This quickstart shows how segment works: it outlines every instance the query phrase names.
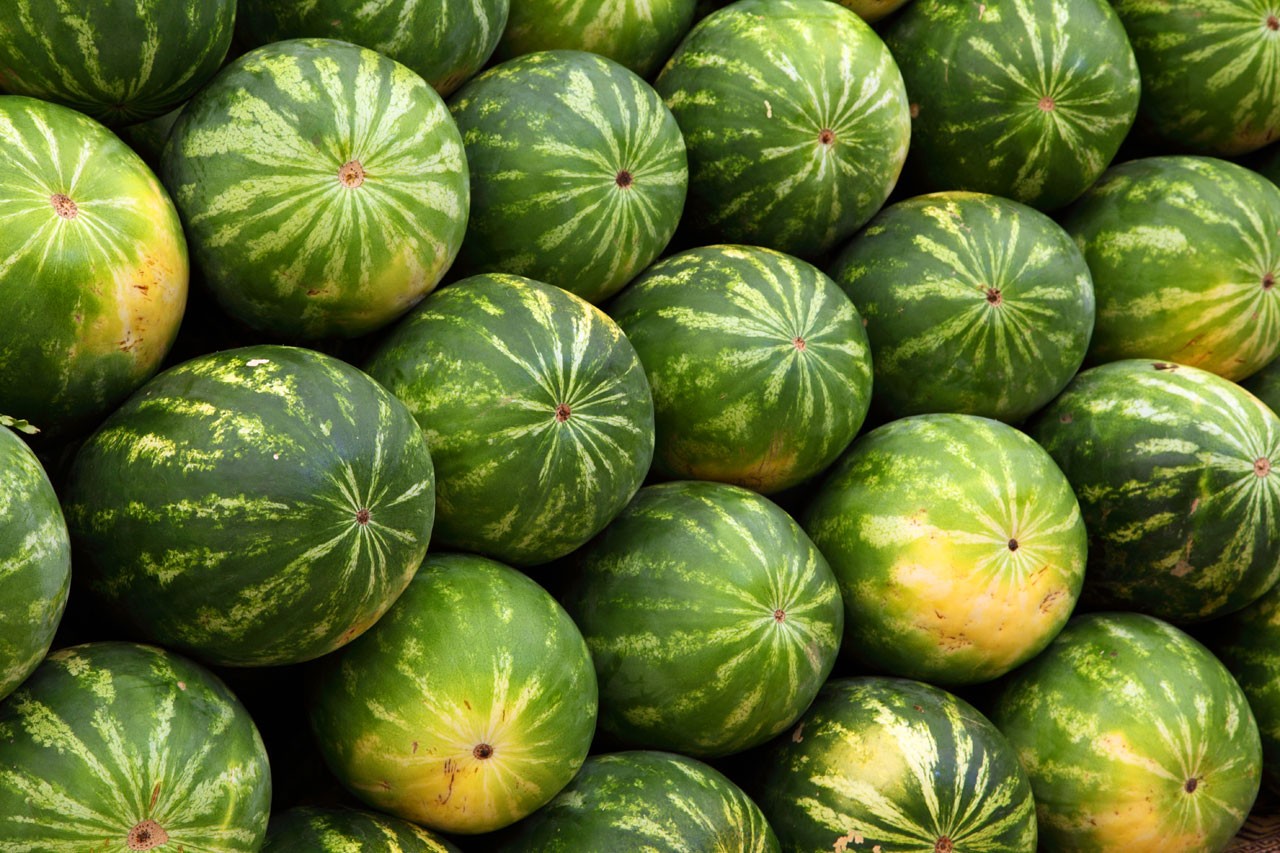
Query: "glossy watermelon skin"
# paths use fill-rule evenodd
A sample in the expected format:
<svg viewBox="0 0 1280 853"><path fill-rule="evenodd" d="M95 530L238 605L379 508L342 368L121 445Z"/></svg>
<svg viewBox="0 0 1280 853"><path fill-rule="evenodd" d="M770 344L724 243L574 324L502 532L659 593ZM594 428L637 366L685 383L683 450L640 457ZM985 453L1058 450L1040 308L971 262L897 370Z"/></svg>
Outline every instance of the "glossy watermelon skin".
<svg viewBox="0 0 1280 853"><path fill-rule="evenodd" d="M829 0L742 0L710 14L694 27L654 83L676 117L688 146L690 181L686 223L699 239L762 246L810 259L849 238L879 209L893 188L906 157L911 120L901 74L880 38L854 13Z"/></svg>
<svg viewBox="0 0 1280 853"><path fill-rule="evenodd" d="M906 679L864 677L835 679L828 683L791 732L776 739L762 758L759 803L787 851L867 850L898 851L973 851L977 853L1025 853L1036 849L1037 827L1030 783L1013 749L987 718L966 702L934 686Z"/></svg>
<svg viewBox="0 0 1280 853"><path fill-rule="evenodd" d="M399 601L363 638L319 663L313 674L308 703L312 728L324 758L343 785L372 807L428 827L461 834L489 832L511 824L548 802L572 779L586 757L597 717L597 683L582 635L562 607L531 579L499 563L476 555L431 553Z"/></svg>
<svg viewBox="0 0 1280 853"><path fill-rule="evenodd" d="M429 450L409 411L368 376L333 357L297 348L262 344L198 357L162 373L116 411L77 451L63 498L73 540L86 556L82 570L95 594L127 615L146 637L222 665L272 665L301 662L335 650L376 622L406 586L426 551L434 516L433 470Z"/></svg>
<svg viewBox="0 0 1280 853"><path fill-rule="evenodd" d="M641 358L654 393L656 438L653 472L667 478L718 480L769 494L797 484L826 468L854 438L866 415L871 395L871 357L860 315L834 282L811 264L771 250L744 246L712 246L686 251L653 264L607 307Z"/></svg>
<svg viewBox="0 0 1280 853"><path fill-rule="evenodd" d="M218 71L231 44L236 12L236 0L95 0L91 2L60 3L43 0L11 0L0 20L0 91L61 103L115 128L161 116L186 100Z"/></svg>
<svg viewBox="0 0 1280 853"><path fill-rule="evenodd" d="M293 340L365 334L396 319L434 288L458 252L466 225L469 201L466 161L460 138L439 95L412 70L374 51L327 39L294 39L254 49L227 66L183 108L164 150L162 176L174 197L207 283L226 312L260 332Z"/></svg>
<svg viewBox="0 0 1280 853"><path fill-rule="evenodd" d="M117 642L102 642L69 647L51 653L26 683L0 705L0 834L9 853L70 853L89 849L111 853L156 849L257 853L267 830L272 783L265 749L249 713L214 675L185 659L157 647Z"/></svg>
<svg viewBox="0 0 1280 853"><path fill-rule="evenodd" d="M685 200L688 178L684 140L675 119L657 94L643 79L612 60L577 50L554 50L518 57L486 71L450 99L450 111L464 139L471 182L471 218L458 261L459 275L495 272L517 274L561 287L595 303L614 293L658 257L676 230Z"/></svg>
<svg viewBox="0 0 1280 853"><path fill-rule="evenodd" d="M1078 244L1092 272L1098 306L1096 326L1087 359L1093 364L1127 358L1157 358L1206 369L1235 381L1248 376L1280 354L1280 290L1274 286L1280 277L1280 188L1243 167L1216 158L1180 156L1137 159L1112 168L1059 219Z"/></svg>
<svg viewBox="0 0 1280 853"><path fill-rule="evenodd" d="M262 853L354 853L365 849L379 853L458 853L458 848L423 828L399 819L353 809L300 806L275 815L270 822Z"/></svg>
<svg viewBox="0 0 1280 853"><path fill-rule="evenodd" d="M1257 725L1241 690L1221 663L1199 643L1164 621L1134 613L1098 613L1075 617L1044 653L1006 680L990 711L991 719L1012 744L1032 781L1042 846L1057 851L1136 850L1222 850L1246 819L1260 786L1261 754Z"/></svg>
<svg viewBox="0 0 1280 853"><path fill-rule="evenodd" d="M9 328L0 343L0 412L32 422L48 436L73 434L90 427L159 369L176 336L186 302L189 273L187 247L174 205L150 168L103 126L71 109L24 97L0 95L0 221L0 312Z"/></svg>
<svg viewBox="0 0 1280 853"><path fill-rule="evenodd" d="M1082 600L1093 606L1133 609L1176 622L1200 621L1238 610L1267 592L1280 574L1280 481L1271 468L1280 451L1280 417L1238 386L1203 370L1164 362L1125 360L1084 371L1029 426L1029 433L1056 459L1078 496L1089 538L1089 560Z"/></svg>
<svg viewBox="0 0 1280 853"><path fill-rule="evenodd" d="M573 576L561 598L589 645L600 685L600 729L630 746L677 751L696 757L723 756L759 745L788 727L810 702L834 665L844 620L839 591L826 560L791 517L768 500L748 490L721 483L678 481L645 487L601 535L574 556Z"/></svg>
<svg viewBox="0 0 1280 853"><path fill-rule="evenodd" d="M619 512L640 487L653 454L653 403L640 360L620 329L603 312L560 288L515 276L491 274L471 277L433 294L382 341L365 366L369 373L409 406L427 438L438 476L436 542L446 547L481 553L518 565L532 565L558 559L586 542Z"/></svg>
<svg viewBox="0 0 1280 853"><path fill-rule="evenodd" d="M888 25L883 34L903 75L912 106L912 139L908 172L922 181L922 190L969 190L1007 197L1043 210L1055 210L1078 196L1108 167L1133 123L1138 106L1140 84L1137 64L1122 25L1107 0L963 0L916 0Z"/></svg>
<svg viewBox="0 0 1280 853"><path fill-rule="evenodd" d="M1076 244L1055 222L1032 208L1008 199L978 193L944 192L908 199L886 208L838 254L829 271L863 316L872 352L874 402L893 418L932 412L957 412L1018 423L1047 403L1072 379L1084 360L1094 324L1095 301L1090 271Z"/></svg>
<svg viewBox="0 0 1280 853"><path fill-rule="evenodd" d="M659 751L630 751L591 756L574 779L546 806L502 834L494 849L502 853L537 850L541 853L579 853L583 851L632 850L640 851L680 849L753 853L779 853L778 841L757 805L731 781L709 765L688 757Z"/></svg>

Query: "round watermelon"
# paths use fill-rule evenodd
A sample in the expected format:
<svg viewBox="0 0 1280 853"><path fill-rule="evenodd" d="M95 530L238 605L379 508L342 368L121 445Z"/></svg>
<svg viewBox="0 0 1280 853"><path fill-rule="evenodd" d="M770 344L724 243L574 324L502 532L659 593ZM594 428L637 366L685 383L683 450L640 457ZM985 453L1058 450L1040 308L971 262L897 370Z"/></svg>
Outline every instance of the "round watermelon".
<svg viewBox="0 0 1280 853"><path fill-rule="evenodd" d="M742 246L712 246L683 252L654 264L607 307L637 351L653 390L656 439L653 472L665 477L724 481L767 493L789 488L825 469L855 436L866 414L871 392L871 362L865 330L857 311L832 280L810 264L771 250Z"/></svg>
<svg viewBox="0 0 1280 853"><path fill-rule="evenodd" d="M353 809L300 806L277 814L271 819L262 853L378 853L458 853L458 848L419 826L394 818Z"/></svg>
<svg viewBox="0 0 1280 853"><path fill-rule="evenodd" d="M1083 362L1094 324L1094 294L1089 268L1071 238L1047 216L1019 202L979 193L946 192L909 199L886 208L839 253L830 274L853 301L864 320L872 352L874 404L895 417L932 412L957 412L1017 423L1044 406L1064 388Z"/></svg>
<svg viewBox="0 0 1280 853"><path fill-rule="evenodd" d="M1195 640L1161 620L1134 613L1099 613L1074 618L1044 653L1009 677L991 707L990 718L1011 743L1030 778L1036 805L1041 849L1057 851L1140 850L1222 851L1246 819L1260 786L1261 754L1257 725L1241 690L1221 663Z"/></svg>
<svg viewBox="0 0 1280 853"><path fill-rule="evenodd" d="M589 652L574 622L547 592L523 575L483 556L432 553L392 610L362 638L316 665L308 701L311 724L324 758L343 785L364 802L384 812L448 832L481 833L507 826L550 801L575 775L586 756L596 723L597 689Z"/></svg>
<svg viewBox="0 0 1280 853"><path fill-rule="evenodd" d="M469 200L466 161L461 139L440 97L412 70L376 52L334 40L298 38L252 50L226 67L186 105L172 130L164 155L162 176L173 193L205 280L227 312L260 332L294 339L361 335L393 321L434 288L457 253L466 225Z"/></svg>
<svg viewBox="0 0 1280 853"><path fill-rule="evenodd" d="M211 353L165 371L117 410L77 451L63 498L73 541L86 559L77 565L99 597L128 618L149 639L226 665L272 665L304 661L335 650L372 625L404 590L427 549L434 513L433 468L426 442L408 410L368 376L334 358L304 349L263 345Z"/></svg>
<svg viewBox="0 0 1280 853"><path fill-rule="evenodd" d="M0 704L0 834L6 852L45 851L216 851L220 853L258 853L264 840L271 798L271 779L266 751L251 718L235 696L211 672L158 647L104 641L54 651L24 685Z"/></svg>
<svg viewBox="0 0 1280 853"><path fill-rule="evenodd" d="M1274 412L1280 412L1280 358L1271 362L1242 382L1241 387L1255 395Z"/></svg>

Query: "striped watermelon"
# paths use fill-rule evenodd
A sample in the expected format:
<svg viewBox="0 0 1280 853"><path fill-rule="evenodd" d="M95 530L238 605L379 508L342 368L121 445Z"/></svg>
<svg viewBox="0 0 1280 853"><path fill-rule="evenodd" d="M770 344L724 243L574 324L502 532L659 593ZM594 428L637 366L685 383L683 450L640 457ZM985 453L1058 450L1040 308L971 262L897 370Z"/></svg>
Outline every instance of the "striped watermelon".
<svg viewBox="0 0 1280 853"><path fill-rule="evenodd" d="M867 677L832 680L788 736L779 737L761 760L760 805L787 851L913 851L939 853L1027 853L1036 849L1037 830L1031 787L1013 749L988 719L964 701L931 685L900 679Z"/></svg>
<svg viewBox="0 0 1280 853"><path fill-rule="evenodd" d="M226 311L259 331L290 337L355 336L377 329L405 312L435 286L458 251L466 225L469 197L465 157L460 138L439 96L416 73L376 52L333 40L303 39L280 42L251 51L230 64L186 106L172 130L164 155L163 178L175 196L197 263Z"/></svg>
<svg viewBox="0 0 1280 853"><path fill-rule="evenodd" d="M324 758L342 783L356 796L377 809L447 832L482 833L509 825L551 800L573 777L586 757L596 723L597 688L588 650L572 620L547 592L522 574L481 556L431 553L397 604L367 635L316 665L308 703L312 726Z"/></svg>
<svg viewBox="0 0 1280 853"><path fill-rule="evenodd" d="M342 40L373 49L405 65L424 78L442 96L447 96L482 68L494 50L508 20L509 0L380 0L356 4L346 0L239 0L238 34L251 47L299 37L318 37Z"/></svg>
<svg viewBox="0 0 1280 853"><path fill-rule="evenodd" d="M1261 756L1258 730L1243 693L1223 666L1203 646L1166 622L1134 613L1102 613L1074 618L1043 654L1008 678L992 706L991 719L1013 746L1029 776L1035 799L1042 849L1057 851L1214 851L1224 849L1247 816L1260 786Z"/></svg>
<svg viewBox="0 0 1280 853"><path fill-rule="evenodd" d="M888 423L859 439L835 466L810 503L802 520L806 531L830 562L840 584L845 610L845 649L863 668L943 684L968 684L994 679L1040 652L1066 623L1079 595L1085 572L1086 531L1074 493L1051 457L1021 432L998 422L969 415L920 415Z"/></svg>
<svg viewBox="0 0 1280 853"><path fill-rule="evenodd" d="M1236 385L1204 371L1171 363L1127 360L1084 371L1030 426L1031 435L1049 451L1066 475L1079 498L1090 541L1084 600L1096 605L1136 610L1177 622L1203 620L1240 609L1265 593L1280 575L1280 476L1272 476L1272 460L1280 458L1280 418Z"/></svg>
<svg viewBox="0 0 1280 853"><path fill-rule="evenodd" d="M1258 397L1263 402L1275 412L1280 412L1280 359L1275 359L1241 383L1241 387Z"/></svg>
<svg viewBox="0 0 1280 853"><path fill-rule="evenodd" d="M597 539L576 554L574 571L563 600L589 645L599 681L601 730L625 743L646 748L668 749L699 757L728 755L762 743L789 726L809 704L834 665L843 623L839 589L826 561L795 522L772 502L743 488L718 483L680 481L646 487Z"/></svg>
<svg viewBox="0 0 1280 853"><path fill-rule="evenodd" d="M62 103L116 128L162 115L181 104L218 71L231 44L237 0L101 0L66 2L43 0L6 0L6 9L0 16L0 91Z"/></svg>
<svg viewBox="0 0 1280 853"><path fill-rule="evenodd" d="M257 853L267 828L272 787L267 756L254 723L236 697L211 673L178 656L155 647L104 641L54 651L24 685L0 704L0 835L5 853L50 853L54 851L216 851L220 853Z"/></svg>
<svg viewBox="0 0 1280 853"><path fill-rule="evenodd" d="M450 109L464 140L471 179L472 213L457 265L462 275L497 272L522 275L562 287L594 303L616 292L660 254L676 230L684 203L687 179L685 147L678 125L653 89L635 74L611 60L579 51L555 50L520 57L493 68L468 84L450 100Z"/></svg>
<svg viewBox="0 0 1280 853"><path fill-rule="evenodd" d="M654 264L612 302L609 311L638 352L653 390L656 436L654 471L664 477L718 480L768 493L791 487L827 467L855 436L866 414L871 392L871 359L858 311L827 276L806 262L766 249L741 246L714 246L687 251Z"/></svg>
<svg viewBox="0 0 1280 853"><path fill-rule="evenodd" d="M165 190L141 160L103 126L70 109L24 97L0 96L0 251L0 316L5 317L6 331L0 342L0 411L33 422L48 434L69 434L92 425L157 370L175 338L186 301L189 269L186 244L176 212Z"/></svg>
<svg viewBox="0 0 1280 853"><path fill-rule="evenodd" d="M56 493L37 457L13 431L0 424L0 699L8 695L32 672L48 652L67 602L71 557L68 533Z"/></svg>
<svg viewBox="0 0 1280 853"><path fill-rule="evenodd" d="M727 853L779 853L778 841L758 807L733 782L708 765L685 756L655 751L633 751L591 756L571 783L550 803L506 832L493 848L500 853L583 853L587 851L723 851Z"/></svg>
<svg viewBox="0 0 1280 853"><path fill-rule="evenodd" d="M909 171L928 190L973 190L1007 197L1043 210L1056 209L1078 196L1107 168L1135 119L1140 89L1138 67L1120 21L1105 0L916 0L884 30L886 41L900 67L911 100L912 136Z"/></svg>
<svg viewBox="0 0 1280 853"><path fill-rule="evenodd" d="M277 814L271 820L262 853L359 853L366 850L372 853L458 853L458 848L420 827L398 819L353 809L312 807L302 806Z"/></svg>
<svg viewBox="0 0 1280 853"><path fill-rule="evenodd" d="M1094 322L1094 293L1088 265L1068 235L1047 216L1017 202L983 194L947 192L905 200L883 210L837 257L830 272L863 316L871 346L876 404L895 417L931 412L959 412L1017 423L1051 401L1074 376L1085 357Z"/></svg>
<svg viewBox="0 0 1280 853"><path fill-rule="evenodd" d="M653 411L651 394L640 361L617 325L589 303L559 288L514 276L481 274L435 293L382 341L366 366L371 375L407 404L425 433L438 476L436 542L447 547L483 553L514 564L531 565L561 557L583 544L623 508L640 487L653 454Z"/></svg>
<svg viewBox="0 0 1280 853"><path fill-rule="evenodd" d="M1212 158L1174 156L1139 159L1111 168L1060 220L1081 248L1092 272L1097 301L1096 327L1088 358L1095 363L1127 358L1157 358L1208 370L1234 380L1246 377L1280 354L1280 292L1275 286L1280 274L1280 188L1241 166Z"/></svg>
<svg viewBox="0 0 1280 853"><path fill-rule="evenodd" d="M302 349L263 345L218 352L183 363L156 377L112 415L77 452L63 499L73 540L87 559L80 566L97 594L127 616L147 638L226 665L267 665L300 662L332 651L361 633L382 615L408 583L426 551L434 510L432 461L420 431L406 408L363 373L329 356Z"/></svg>
<svg viewBox="0 0 1280 853"><path fill-rule="evenodd" d="M812 257L846 240L878 210L893 188L905 159L911 123L903 81L890 53L870 27L850 11L829 0L742 0L711 14L694 27L654 83L682 128L689 151L690 184L687 223L698 234L723 241L765 246L803 257Z"/></svg>

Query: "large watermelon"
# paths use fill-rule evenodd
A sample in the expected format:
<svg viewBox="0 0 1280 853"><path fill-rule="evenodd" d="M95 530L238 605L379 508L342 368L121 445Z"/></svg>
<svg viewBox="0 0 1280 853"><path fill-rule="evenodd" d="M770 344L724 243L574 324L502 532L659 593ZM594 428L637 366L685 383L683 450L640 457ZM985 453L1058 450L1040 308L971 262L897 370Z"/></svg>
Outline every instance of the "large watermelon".
<svg viewBox="0 0 1280 853"><path fill-rule="evenodd" d="M833 667L840 640L843 614L839 590L827 562L796 523L777 506L752 491L720 483L679 481L646 487L597 539L574 555L574 573L562 598L590 647L600 686L600 729L628 744L701 756L722 756L759 745L790 725L808 705Z"/></svg>
<svg viewBox="0 0 1280 853"><path fill-rule="evenodd" d="M1082 598L1091 604L1137 610L1179 622L1206 619L1240 609L1266 592L1280 576L1280 476L1272 472L1273 460L1280 459L1280 418L1246 391L1212 373L1167 362L1126 360L1083 371L1031 425L1031 435L1051 453L1077 493L1090 539L1088 569Z"/></svg>
<svg viewBox="0 0 1280 853"><path fill-rule="evenodd" d="M1258 397L1263 402L1275 412L1280 412L1280 358L1271 362L1241 383L1241 387Z"/></svg>
<svg viewBox="0 0 1280 853"><path fill-rule="evenodd" d="M303 806L277 814L271 819L262 853L405 853L459 853L456 847L423 828L395 818L352 809L311 807Z"/></svg>
<svg viewBox="0 0 1280 853"><path fill-rule="evenodd" d="M885 44L856 14L829 0L741 0L710 15L693 28L654 83L682 128L689 151L690 195L686 219L695 234L729 242L759 245L810 258L847 239L879 209L893 188L906 156L911 121L901 76Z"/></svg>
<svg viewBox="0 0 1280 853"><path fill-rule="evenodd" d="M810 264L771 250L741 246L713 246L687 251L654 264L607 307L638 352L653 391L656 435L654 472L666 477L725 481L768 493L791 487L826 468L855 436L866 414L871 393L871 358L859 313L829 278Z"/></svg>
<svg viewBox="0 0 1280 853"><path fill-rule="evenodd" d="M1261 756L1258 730L1243 693L1224 667L1202 645L1169 624L1135 613L1105 613L1076 617L1043 654L1007 679L991 710L991 719L1011 742L1032 783L1042 849L1056 851L1216 851L1224 849L1247 816L1260 786Z"/></svg>
<svg viewBox="0 0 1280 853"><path fill-rule="evenodd" d="M63 499L72 537L86 559L81 565L94 591L131 620L148 638L222 664L255 665L293 663L325 654L353 639L382 615L408 583L427 549L434 513L433 464L421 432L406 408L366 375L337 359L304 349L263 345L219 352L188 361L156 377L112 415L77 452Z"/></svg>
<svg viewBox="0 0 1280 853"><path fill-rule="evenodd" d="M653 89L635 74L611 60L579 51L555 50L520 57L491 69L460 90L450 101L450 109L464 140L471 180L472 213L457 265L462 274L502 272L522 275L562 287L594 303L616 292L660 254L677 228L685 198L687 179L685 144L676 121Z"/></svg>
<svg viewBox="0 0 1280 853"><path fill-rule="evenodd" d="M6 329L0 340L0 412L30 421L48 433L68 433L91 425L154 373L174 341L185 305L188 281L187 249L180 223L167 193L141 159L103 126L70 109L24 97L0 96L0 303Z"/></svg>
<svg viewBox="0 0 1280 853"><path fill-rule="evenodd" d="M8 853L69 853L81 851L209 851L219 853L258 853L267 828L272 786L267 756L254 723L241 704L214 675L186 660L156 647L106 642L69 647L52 653L27 682L0 705L0 846Z"/></svg>
<svg viewBox="0 0 1280 853"><path fill-rule="evenodd" d="M332 40L300 39L271 44L245 54L224 69L187 104L172 130L164 155L163 176L174 197L191 240L193 253L208 283L227 312L259 330L289 337L356 336L382 326L405 312L435 286L455 256L465 230L469 200L465 157L459 135L440 97L412 70L371 50Z"/></svg>
<svg viewBox="0 0 1280 853"><path fill-rule="evenodd" d="M585 759L596 724L597 692L589 652L572 620L547 592L519 572L480 556L432 553L393 609L364 637L317 664L308 701L312 726L322 753L337 777L352 793L379 810L448 832L481 833L507 826L545 804L571 780Z"/></svg>

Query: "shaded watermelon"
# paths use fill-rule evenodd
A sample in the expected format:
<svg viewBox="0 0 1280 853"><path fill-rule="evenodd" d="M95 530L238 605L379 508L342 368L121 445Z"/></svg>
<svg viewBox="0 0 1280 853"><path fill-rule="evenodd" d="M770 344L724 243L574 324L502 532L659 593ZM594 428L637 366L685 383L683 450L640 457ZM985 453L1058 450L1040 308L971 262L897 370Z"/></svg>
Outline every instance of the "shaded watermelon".
<svg viewBox="0 0 1280 853"><path fill-rule="evenodd" d="M359 853L364 850L373 853L459 853L456 847L424 829L408 822L386 816L350 809L310 807L296 807L272 817L261 853Z"/></svg>
<svg viewBox="0 0 1280 853"><path fill-rule="evenodd" d="M1274 360L1242 382L1241 387L1258 397L1264 403L1275 412L1280 412L1280 360Z"/></svg>

